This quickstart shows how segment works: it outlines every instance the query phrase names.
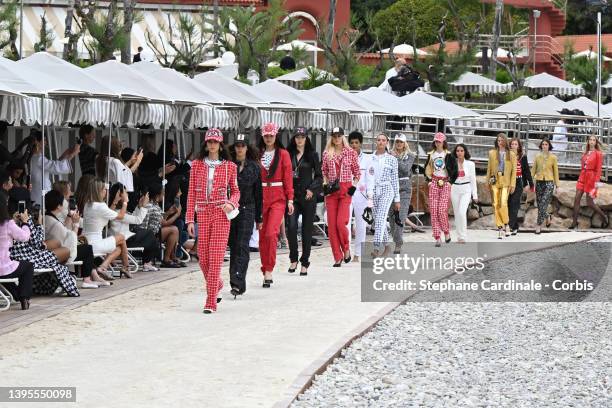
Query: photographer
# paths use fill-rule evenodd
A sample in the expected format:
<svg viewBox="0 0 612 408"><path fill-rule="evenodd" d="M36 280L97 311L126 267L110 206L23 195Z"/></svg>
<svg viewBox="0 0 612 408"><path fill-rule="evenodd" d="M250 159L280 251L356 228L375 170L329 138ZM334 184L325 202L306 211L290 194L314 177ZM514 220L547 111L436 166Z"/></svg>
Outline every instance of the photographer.
<svg viewBox="0 0 612 408"><path fill-rule="evenodd" d="M407 64L403 64L398 70L397 75L388 79L388 83L397 96L402 96L413 92L417 89L424 86L424 82L420 78L420 74L414 70Z"/></svg>
<svg viewBox="0 0 612 408"><path fill-rule="evenodd" d="M82 275L83 279L82 288L87 289L94 289L100 287L96 281L101 281L93 267L94 267L94 256L92 246L85 244L80 244L78 238L80 215L76 209L73 209L68 212L65 222L60 222L59 217L63 212L65 197L58 191L54 189L48 192L45 196L45 206L46 210L45 219L45 231L46 237L56 240L64 247L69 249L70 253L69 262L76 261L82 261Z"/></svg>
<svg viewBox="0 0 612 408"><path fill-rule="evenodd" d="M139 226L144 220L147 214L147 207L149 203L149 192L144 192L139 199L137 206L132 214L126 213L122 219L111 220L110 225L110 234L115 235L121 234L125 237L128 248L133 248L140 247L144 248L142 256L143 258L143 271L147 272L160 270L151 264L159 249L159 243L152 231L137 227L134 232L130 230L130 225ZM115 183L110 190L110 196L122 195L126 188L120 183ZM118 202L114 210L118 212L121 210L122 203Z"/></svg>

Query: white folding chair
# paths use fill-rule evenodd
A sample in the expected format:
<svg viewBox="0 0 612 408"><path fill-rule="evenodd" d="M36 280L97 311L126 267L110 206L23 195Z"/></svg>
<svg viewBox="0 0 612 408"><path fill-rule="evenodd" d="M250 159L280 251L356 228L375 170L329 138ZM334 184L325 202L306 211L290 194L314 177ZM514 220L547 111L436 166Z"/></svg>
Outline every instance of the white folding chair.
<svg viewBox="0 0 612 408"><path fill-rule="evenodd" d="M8 310L10 307L12 302L16 301L15 300L12 295L1 283L11 283L18 284L18 278L0 278L0 311Z"/></svg>

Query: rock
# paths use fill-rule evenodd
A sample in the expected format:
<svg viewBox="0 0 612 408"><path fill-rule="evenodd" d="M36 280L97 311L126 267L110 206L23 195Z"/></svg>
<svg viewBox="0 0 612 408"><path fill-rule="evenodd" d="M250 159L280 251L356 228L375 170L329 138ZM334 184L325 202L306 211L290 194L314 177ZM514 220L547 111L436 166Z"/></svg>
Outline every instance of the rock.
<svg viewBox="0 0 612 408"><path fill-rule="evenodd" d="M479 219L479 214L477 209L471 208L469 209L468 210L467 217L468 221L475 220Z"/></svg>
<svg viewBox="0 0 612 408"><path fill-rule="evenodd" d="M571 219L573 215L573 209L569 208L570 207L561 206L558 211L557 214L561 217L565 218L569 218Z"/></svg>
<svg viewBox="0 0 612 408"><path fill-rule="evenodd" d="M593 217L593 216L595 212L593 208L586 206L588 207L581 207L579 213L584 216L589 218Z"/></svg>
<svg viewBox="0 0 612 408"><path fill-rule="evenodd" d="M562 218L553 216L550 228L553 229L568 229L572 222L572 218Z"/></svg>
<svg viewBox="0 0 612 408"><path fill-rule="evenodd" d="M576 191L576 181L569 181L561 180L559 187L555 189L554 196L561 204L566 207L573 208L575 195ZM586 201L584 195L581 201L581 206L584 205L586 206ZM612 203L612 199L610 202Z"/></svg>
<svg viewBox="0 0 612 408"><path fill-rule="evenodd" d="M526 228L534 228L537 224L537 218L538 212L537 208L531 208L525 213L524 220L522 226Z"/></svg>
<svg viewBox="0 0 612 408"><path fill-rule="evenodd" d="M482 217L474 221L469 224L470 228L477 229L487 229L494 228L496 227L494 215L489 215Z"/></svg>
<svg viewBox="0 0 612 408"><path fill-rule="evenodd" d="M494 210L492 206L483 206L485 205L481 206L482 211L484 216L488 216L489 215L494 214Z"/></svg>
<svg viewBox="0 0 612 408"><path fill-rule="evenodd" d="M486 176L478 176L477 179L477 186L478 198L480 203L486 205L491 205L492 202L490 185L489 185L487 179L486 181Z"/></svg>
<svg viewBox="0 0 612 408"><path fill-rule="evenodd" d="M518 213L517 214L517 218L519 222L522 222L524 219L525 214L525 210L519 209Z"/></svg>
<svg viewBox="0 0 612 408"><path fill-rule="evenodd" d="M595 213L593 217L591 219L591 227L596 228L601 228L602 226L603 220L601 216L599 214ZM608 216L609 219L609 214L606 213Z"/></svg>
<svg viewBox="0 0 612 408"><path fill-rule="evenodd" d="M581 229L590 229L591 227L591 219L583 216L579 216L578 219L578 228Z"/></svg>
<svg viewBox="0 0 612 408"><path fill-rule="evenodd" d="M529 204L533 204L535 202L536 196L535 192L532 192L530 189L526 194L526 198L525 202Z"/></svg>
<svg viewBox="0 0 612 408"><path fill-rule="evenodd" d="M609 211L612 210L612 185L606 183L604 186L598 189L598 195L595 199L595 203L599 206L605 211Z"/></svg>

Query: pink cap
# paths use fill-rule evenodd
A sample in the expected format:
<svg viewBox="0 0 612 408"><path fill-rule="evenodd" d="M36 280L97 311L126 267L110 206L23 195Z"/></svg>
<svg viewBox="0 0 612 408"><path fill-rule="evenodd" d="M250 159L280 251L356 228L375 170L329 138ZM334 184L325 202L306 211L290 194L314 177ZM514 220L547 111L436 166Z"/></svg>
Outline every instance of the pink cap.
<svg viewBox="0 0 612 408"><path fill-rule="evenodd" d="M222 142L223 140L223 135L220 129L216 128L209 128L206 133L205 136L205 141L214 140L212 141Z"/></svg>
<svg viewBox="0 0 612 408"><path fill-rule="evenodd" d="M262 135L272 135L276 136L280 127L276 124L270 122L263 125L262 130Z"/></svg>
<svg viewBox="0 0 612 408"><path fill-rule="evenodd" d="M434 137L434 142L440 141L438 142L444 142L446 141L446 137L443 133L439 132L437 132Z"/></svg>

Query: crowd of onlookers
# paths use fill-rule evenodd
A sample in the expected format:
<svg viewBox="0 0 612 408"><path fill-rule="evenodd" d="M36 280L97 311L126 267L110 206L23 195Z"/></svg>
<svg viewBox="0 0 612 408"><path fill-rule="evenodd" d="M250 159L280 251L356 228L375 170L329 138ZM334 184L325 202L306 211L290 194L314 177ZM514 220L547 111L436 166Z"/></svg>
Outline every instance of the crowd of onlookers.
<svg viewBox="0 0 612 408"><path fill-rule="evenodd" d="M11 152L0 143L0 240L0 279L14 276L19 278L19 285L3 284L18 299L28 299L32 294L50 294L62 290L69 296L80 296L73 272L78 272L83 279L80 288L91 289L113 285L114 275L131 278L129 248L140 248L131 255L142 258L142 271L157 271L158 267L179 268L188 266L182 260L193 250L195 242L188 238L184 221L190 162L178 159L176 143L169 139L156 150L154 134L142 134L142 146L135 150L122 144L119 138L104 136L96 149L96 132L91 125L82 125L79 130L77 143L53 161L44 154L46 142L40 129L32 129L27 137ZM74 173L72 158L78 160L82 175L75 186L59 177ZM22 308L27 309L29 302L22 302Z"/></svg>

